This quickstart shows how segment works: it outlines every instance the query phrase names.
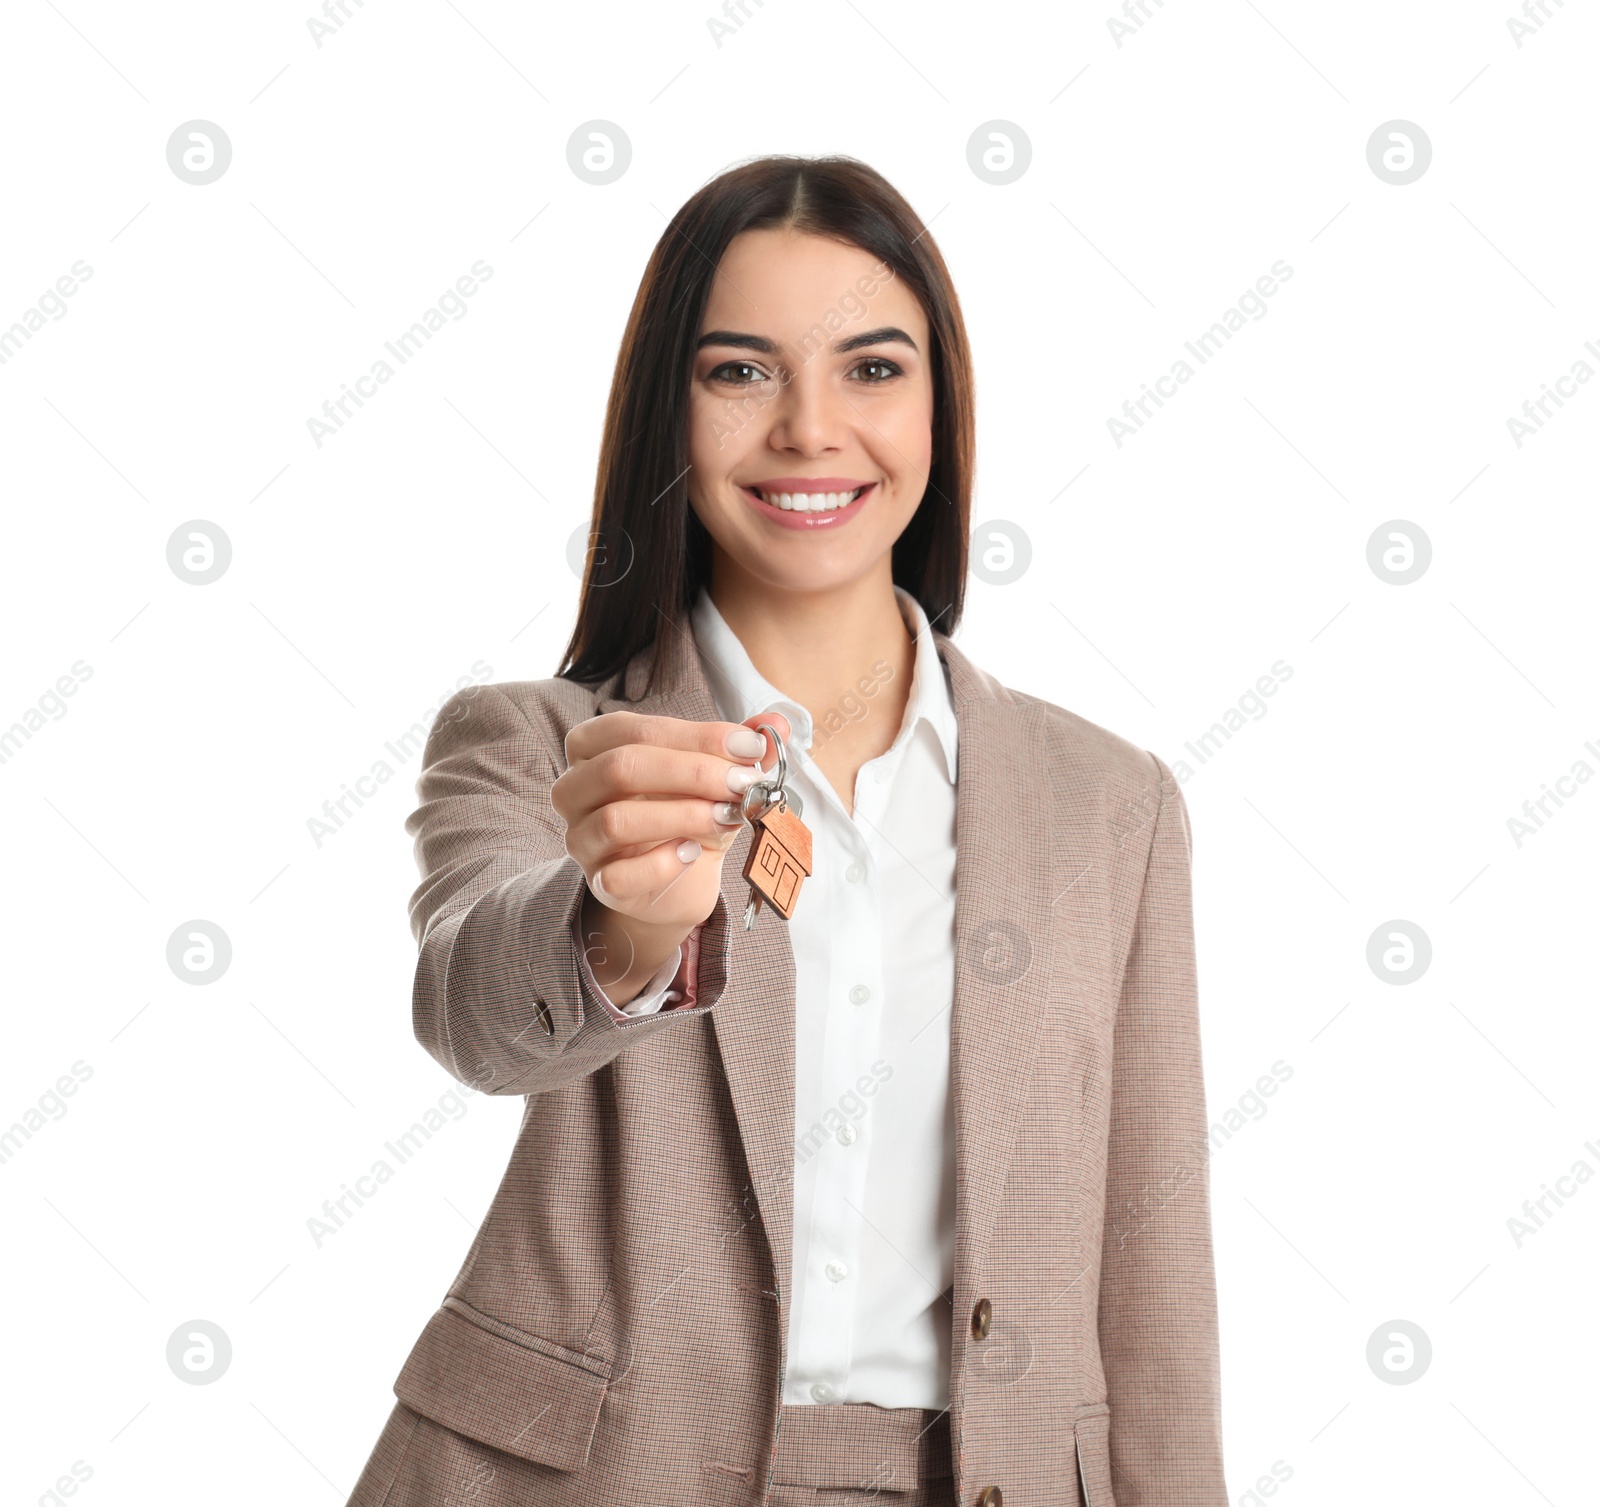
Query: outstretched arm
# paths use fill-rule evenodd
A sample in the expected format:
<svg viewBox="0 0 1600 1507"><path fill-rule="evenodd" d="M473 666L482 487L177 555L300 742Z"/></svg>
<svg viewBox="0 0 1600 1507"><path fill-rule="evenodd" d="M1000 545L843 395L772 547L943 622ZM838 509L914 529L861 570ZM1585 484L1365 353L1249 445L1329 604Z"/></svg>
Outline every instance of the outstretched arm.
<svg viewBox="0 0 1600 1507"><path fill-rule="evenodd" d="M685 1029L682 1018L710 1012L724 991L729 943L727 906L719 894L700 934L695 1005L620 1019L585 981L575 929L588 888L582 868L566 853L564 823L550 805L549 790L564 766L563 736L491 685L460 691L442 706L428 737L417 787L418 805L407 820L422 880L411 898L411 922L420 950L414 985L413 1026L419 1041L453 1076L485 1093L531 1095L567 1085L663 1030Z"/></svg>

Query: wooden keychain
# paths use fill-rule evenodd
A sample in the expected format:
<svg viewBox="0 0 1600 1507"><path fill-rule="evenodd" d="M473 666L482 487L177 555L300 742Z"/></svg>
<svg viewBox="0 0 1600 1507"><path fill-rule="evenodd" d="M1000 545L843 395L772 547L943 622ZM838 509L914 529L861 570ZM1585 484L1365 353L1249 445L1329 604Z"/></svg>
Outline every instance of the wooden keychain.
<svg viewBox="0 0 1600 1507"><path fill-rule="evenodd" d="M750 895L744 914L744 929L751 930L763 899L786 921L792 917L802 882L812 871L812 834L791 808L786 797L787 757L784 743L773 724L759 723L758 728L772 737L777 754L775 773L751 785L741 801L741 814L753 825L753 838L741 876L750 882Z"/></svg>

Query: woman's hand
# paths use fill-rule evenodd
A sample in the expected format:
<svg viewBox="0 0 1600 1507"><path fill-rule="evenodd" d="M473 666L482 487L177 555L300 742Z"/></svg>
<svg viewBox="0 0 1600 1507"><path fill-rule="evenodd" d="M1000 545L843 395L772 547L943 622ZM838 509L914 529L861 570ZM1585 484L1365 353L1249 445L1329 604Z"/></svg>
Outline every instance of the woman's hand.
<svg viewBox="0 0 1600 1507"><path fill-rule="evenodd" d="M720 891L722 860L744 823L738 811L745 790L758 777L757 761L775 766L775 751L754 723L770 721L787 741L790 724L778 713L760 713L743 724L693 721L617 710L572 726L565 739L568 768L551 786L551 805L567 824L566 851L581 866L590 887L583 914L583 934L591 940L590 963L612 1001L625 1004L712 910Z"/></svg>

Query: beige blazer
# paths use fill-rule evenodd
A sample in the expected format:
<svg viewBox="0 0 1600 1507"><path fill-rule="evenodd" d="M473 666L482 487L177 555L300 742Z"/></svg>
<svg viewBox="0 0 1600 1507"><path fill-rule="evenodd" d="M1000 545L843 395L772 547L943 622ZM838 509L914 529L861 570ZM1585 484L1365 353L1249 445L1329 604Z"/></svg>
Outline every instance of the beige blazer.
<svg viewBox="0 0 1600 1507"><path fill-rule="evenodd" d="M745 829L724 860L722 892L703 934L697 1006L619 1023L583 991L571 927L587 888L547 797L573 724L614 709L719 720L692 641L675 634L671 675L641 700L648 651L595 691L558 678L472 687L443 705L429 736L410 831L423 878L410 904L419 950L412 1019L419 1041L457 1079L488 1094L526 1096L521 1128L499 1191L453 1283L396 1380L397 1403L351 1500L351 1507L572 1503L606 1507L765 1503L777 1429L789 1312L794 1138L794 963L785 924L764 908L753 931L743 931ZM956 977L950 1029L957 1175L950 1426L958 1503L998 1485L1008 1506L1167 1507L1228 1507L1222 1468L1218 1350L1185 802L1165 762L1069 711L999 684L935 629L958 719Z"/></svg>

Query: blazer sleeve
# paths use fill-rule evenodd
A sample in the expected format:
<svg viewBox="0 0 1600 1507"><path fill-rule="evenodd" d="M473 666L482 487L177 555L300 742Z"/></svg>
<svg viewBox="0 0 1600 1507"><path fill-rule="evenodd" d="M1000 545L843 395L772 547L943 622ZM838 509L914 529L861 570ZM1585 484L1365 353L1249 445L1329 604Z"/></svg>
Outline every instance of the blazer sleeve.
<svg viewBox="0 0 1600 1507"><path fill-rule="evenodd" d="M673 1009L623 1018L586 981L576 927L588 886L581 868L565 851L565 824L549 803L549 789L565 765L564 730L537 701L527 713L495 685L478 685L459 692L442 705L425 743L416 807L406 821L422 880L410 899L411 926L420 948L413 989L413 1028L421 1044L458 1080L487 1094L535 1095L568 1085L663 1031L692 1029L683 1019L709 1013L725 987L730 939L728 909L721 894L699 933L695 1001Z"/></svg>
<svg viewBox="0 0 1600 1507"><path fill-rule="evenodd" d="M1191 836L1186 803L1169 767L1152 753L1162 792L1119 999L1114 1039L1110 1128L1098 1330L1110 1406L1113 1488L1116 1498L1146 1507L1228 1507L1222 1460L1218 1324L1208 1192L1208 1124L1204 1099L1191 896Z"/></svg>

